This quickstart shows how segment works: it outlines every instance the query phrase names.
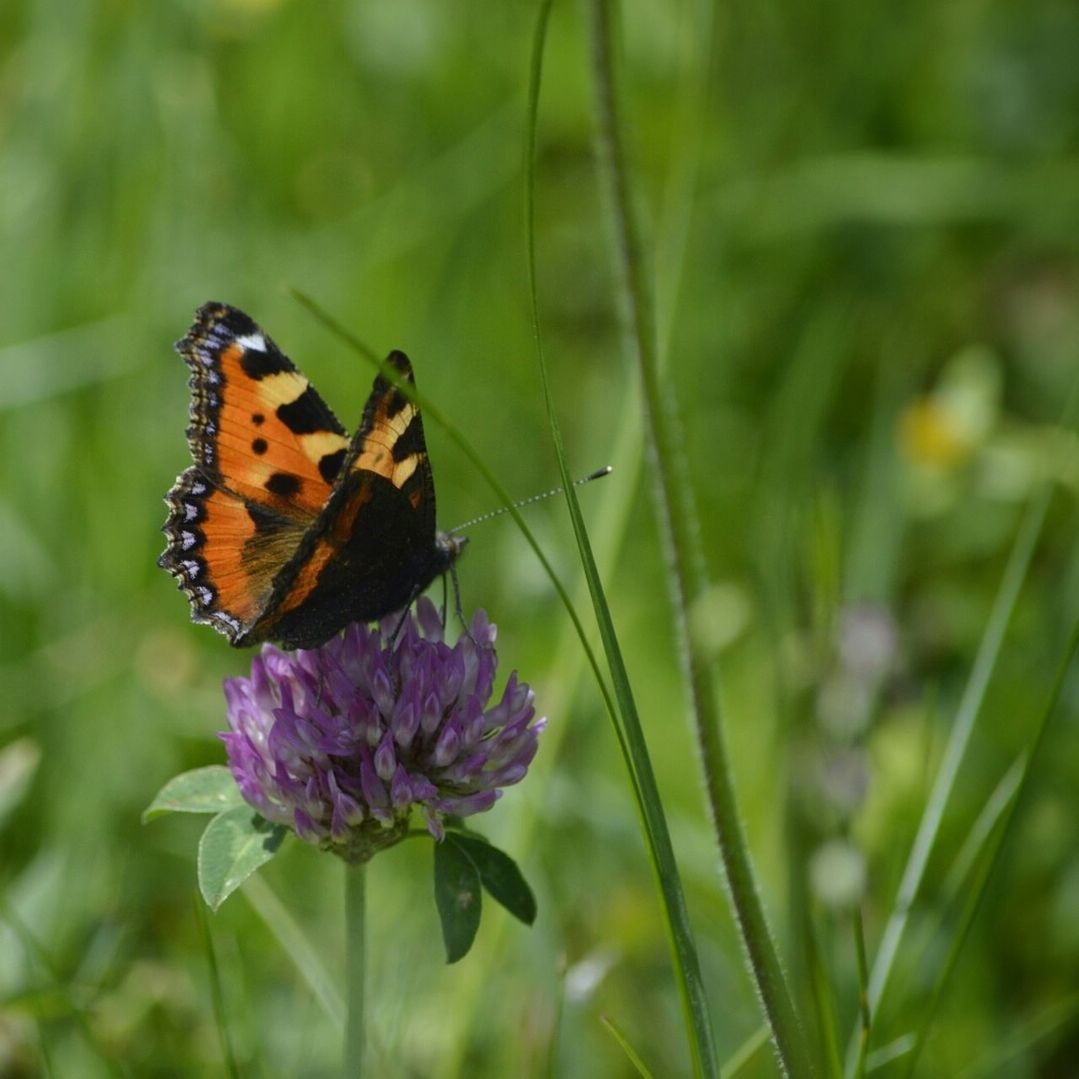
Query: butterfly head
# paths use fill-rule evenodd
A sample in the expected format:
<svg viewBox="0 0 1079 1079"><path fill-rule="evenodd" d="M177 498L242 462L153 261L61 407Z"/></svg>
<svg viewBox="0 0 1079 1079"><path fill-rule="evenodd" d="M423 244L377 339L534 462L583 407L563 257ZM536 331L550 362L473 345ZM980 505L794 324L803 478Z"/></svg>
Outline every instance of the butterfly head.
<svg viewBox="0 0 1079 1079"><path fill-rule="evenodd" d="M455 532L437 531L436 536L436 547L445 560L447 568L458 559L468 541L468 537Z"/></svg>

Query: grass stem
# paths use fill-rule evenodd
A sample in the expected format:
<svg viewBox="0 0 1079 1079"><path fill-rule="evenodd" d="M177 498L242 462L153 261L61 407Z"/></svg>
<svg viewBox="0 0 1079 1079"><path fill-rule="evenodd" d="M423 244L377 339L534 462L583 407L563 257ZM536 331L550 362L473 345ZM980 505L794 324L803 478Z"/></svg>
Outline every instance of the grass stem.
<svg viewBox="0 0 1079 1079"><path fill-rule="evenodd" d="M647 434L655 467L656 502L670 557L669 581L672 589L678 636L683 648L698 744L704 769L707 794L739 931L771 1030L781 1068L797 1077L814 1073L803 1033L761 903L737 804L719 717L711 659L689 633L689 611L705 594L707 585L697 529L692 493L687 482L671 399L660 379L652 289L639 236L624 145L620 90L616 82L614 55L615 19L612 0L589 0L591 56L597 103L598 150L601 179L613 210L619 291L627 327L627 346L636 363L642 383Z"/></svg>
<svg viewBox="0 0 1079 1079"><path fill-rule="evenodd" d="M910 912L919 892L928 862L939 832L945 809L950 799L994 669L1047 512L1050 492L1046 490L1030 504L1019 528L969 680L965 688L931 792L926 804L872 968L868 989L868 1004L874 1013L879 1012L908 922ZM853 1066L854 1054L847 1061Z"/></svg>
<svg viewBox="0 0 1079 1079"><path fill-rule="evenodd" d="M617 708L610 707L610 715L626 766L663 905L665 923L686 1024L694 1075L710 1077L716 1076L716 1052L700 964L664 811L633 693L592 548L572 482L550 386L540 330L534 229L535 151L539 95L550 0L543 0L540 6L533 41L528 112L525 169L525 222L529 289L536 353L547 414L568 508L609 669Z"/></svg>
<svg viewBox="0 0 1079 1079"><path fill-rule="evenodd" d="M1079 617L1075 618L1066 646L1059 661L1055 677L1038 720L1023 763L1019 782L1001 817L974 878L965 894L966 898L946 956L926 1005L922 1010L920 1024L908 1062L906 1074L912 1077L947 986L988 890L989 881L1002 860L1002 853L1020 807L1049 725L1079 649Z"/></svg>

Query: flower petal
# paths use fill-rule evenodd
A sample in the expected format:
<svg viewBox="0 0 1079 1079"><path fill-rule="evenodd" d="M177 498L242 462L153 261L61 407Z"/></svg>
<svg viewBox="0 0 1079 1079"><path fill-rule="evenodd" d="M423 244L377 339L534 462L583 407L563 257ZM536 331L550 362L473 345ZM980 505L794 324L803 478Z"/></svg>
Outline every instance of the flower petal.
<svg viewBox="0 0 1079 1079"><path fill-rule="evenodd" d="M352 858L382 826L404 832L413 805L419 808L433 837L443 838L443 814L466 816L490 808L505 787L522 779L536 752L544 720L535 721L532 690L512 672L495 704L491 700L497 666L496 629L482 610L474 614L469 628L452 646L445 642L443 621L432 601L420 598L413 614L387 616L377 628L354 624L318 648L288 653L266 644L252 660L249 678L228 678L224 684L228 730L221 734L233 775L244 798L267 819L290 824L301 838L328 846Z"/></svg>

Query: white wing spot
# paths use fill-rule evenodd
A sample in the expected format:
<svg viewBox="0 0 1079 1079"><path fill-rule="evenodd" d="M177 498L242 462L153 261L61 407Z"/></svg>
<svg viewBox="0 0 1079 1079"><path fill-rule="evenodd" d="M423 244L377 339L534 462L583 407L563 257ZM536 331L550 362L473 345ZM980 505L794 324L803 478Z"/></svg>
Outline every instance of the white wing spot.
<svg viewBox="0 0 1079 1079"><path fill-rule="evenodd" d="M262 334L259 333L237 336L236 341L247 350L259 352L266 352L266 341Z"/></svg>

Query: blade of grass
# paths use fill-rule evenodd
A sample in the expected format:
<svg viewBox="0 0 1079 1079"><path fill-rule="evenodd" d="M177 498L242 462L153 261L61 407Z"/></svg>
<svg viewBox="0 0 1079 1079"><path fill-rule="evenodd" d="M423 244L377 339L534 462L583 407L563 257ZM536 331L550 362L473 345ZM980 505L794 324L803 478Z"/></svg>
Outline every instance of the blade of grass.
<svg viewBox="0 0 1079 1079"><path fill-rule="evenodd" d="M1079 646L1079 616L1074 622L1051 688L1027 749L1018 785L993 834L972 884L967 890L965 904L944 963L935 982L928 1006L924 1010L921 1027L916 1033L914 1045L906 1073L912 1075L951 974L958 962L960 954L987 892L988 884L1001 859L1002 852L1029 783L1038 754Z"/></svg>
<svg viewBox="0 0 1079 1079"><path fill-rule="evenodd" d="M860 1024L858 1052L855 1069L856 1079L863 1079L866 1069L866 1061L872 1025L872 1015L868 998L868 974L863 922L861 907L856 905L852 914L852 925L857 961Z"/></svg>
<svg viewBox="0 0 1079 1079"><path fill-rule="evenodd" d="M245 881L239 891L262 920L307 983L327 1016L340 1033L344 1029L345 1009L344 1001L317 952L297 922L260 875L254 874Z"/></svg>
<svg viewBox="0 0 1079 1079"><path fill-rule="evenodd" d="M873 965L869 981L869 1006L874 1015L879 1012L907 925L910 912L921 886L926 866L933 848L992 674L1046 515L1050 494L1047 490L1031 501L1018 530L968 682L964 690L932 790L926 804ZM848 1072L853 1073L857 1032L851 1042Z"/></svg>
<svg viewBox="0 0 1079 1079"><path fill-rule="evenodd" d="M767 1024L763 1022L734 1052L721 1067L720 1072L721 1079L735 1079L742 1068L746 1066L759 1050L769 1042L770 1030Z"/></svg>
<svg viewBox="0 0 1079 1079"><path fill-rule="evenodd" d="M716 1053L702 976L681 884L659 793L630 683L596 563L572 482L552 397L540 333L534 226L535 147L543 55L551 0L542 0L537 17L531 67L525 167L525 223L530 301L536 353L547 414L564 491L617 701L622 726L615 722L640 813L643 820L653 866L663 898L666 922L689 1038L695 1074L715 1076Z"/></svg>
<svg viewBox="0 0 1079 1079"><path fill-rule="evenodd" d="M993 790L971 828L944 881L942 892L950 901L957 898L971 871L978 861L1001 816L1013 799L1022 776L1026 755L1025 750L1013 763Z"/></svg>
<svg viewBox="0 0 1079 1079"><path fill-rule="evenodd" d="M961 1073L959 1079L980 1079L1002 1074L1004 1065L1059 1029L1073 1023L1079 1016L1079 993L1073 993L1041 1010L1013 1033L994 1046L967 1070Z"/></svg>
<svg viewBox="0 0 1079 1079"><path fill-rule="evenodd" d="M825 963L816 921L813 917L809 895L802 893L803 916L798 924L804 937L809 977L811 1007L814 1011L823 1057L828 1073L835 1077L842 1074L841 1054L832 981Z"/></svg>
<svg viewBox="0 0 1079 1079"><path fill-rule="evenodd" d="M939 905L946 910L956 910L960 905L971 874L979 866L1003 815L1015 797L1028 753L1024 750L994 788L967 835L941 886ZM916 957L909 961L910 969L921 969L929 954L938 954L940 950L939 938L930 933ZM910 1035L912 1049L914 1046L914 1035Z"/></svg>
<svg viewBox="0 0 1079 1079"><path fill-rule="evenodd" d="M689 610L707 591L692 493L686 481L670 400L660 382L652 294L647 284L624 151L620 93L615 81L613 57L614 21L611 0L593 0L589 3L592 65L596 91L600 175L614 213L620 300L626 316L628 350L632 354L641 377L648 435L655 465L658 512L671 560L671 580L678 636L688 670L688 683L709 801L740 936L774 1038L779 1062L785 1073L800 1076L814 1073L804 1037L760 900L738 808L718 714L712 665L701 644L689 634ZM579 509L571 491L566 495L577 532ZM606 648L608 635L600 603L596 605ZM617 656L617 644L610 629L611 657ZM584 556L588 545L579 538Z"/></svg>
<svg viewBox="0 0 1079 1079"><path fill-rule="evenodd" d="M620 1028L608 1016L602 1016L601 1021L617 1042L632 1066L643 1079L653 1079L653 1075Z"/></svg>
<svg viewBox="0 0 1079 1079"><path fill-rule="evenodd" d="M871 1074L884 1068L891 1063L909 1053L913 1050L915 1036L909 1032L894 1039L879 1049L868 1054L866 1072Z"/></svg>
<svg viewBox="0 0 1079 1079"><path fill-rule="evenodd" d="M602 568L615 565L627 532L642 463L641 450L642 438L634 385L626 385L624 403L617 409L618 433L610 458L618 463L618 484L603 485L595 515L596 523L592 531L598 562ZM552 723L544 734L544 751L533 763L529 772L528 795L510 819L503 818L500 845L525 863L539 824L537 809L545 804L544 790L560 758L564 744L574 728L568 723ZM548 715L568 715L586 669L586 661L571 621L560 625L547 676L543 702ZM472 952L482 951L482 956L461 969L455 991L458 1015L472 1014L471 1020L461 1020L465 1030L471 1023L487 1021L480 1007L480 994L490 982L486 970L502 946L502 937L511 924L506 919L498 919L484 929ZM462 1036L441 1056L435 1079L443 1079L468 1074L467 1057L471 1040ZM581 577L574 583L573 602L578 607L588 601L587 583Z"/></svg>

